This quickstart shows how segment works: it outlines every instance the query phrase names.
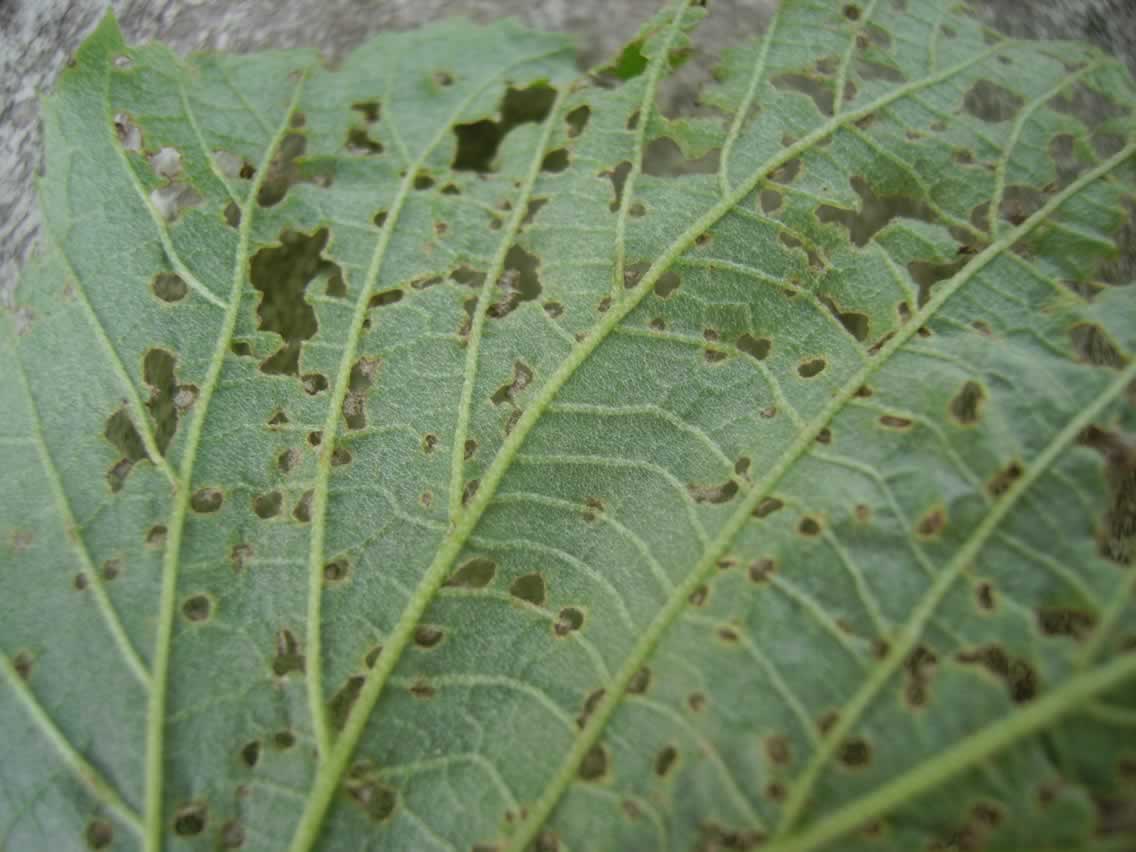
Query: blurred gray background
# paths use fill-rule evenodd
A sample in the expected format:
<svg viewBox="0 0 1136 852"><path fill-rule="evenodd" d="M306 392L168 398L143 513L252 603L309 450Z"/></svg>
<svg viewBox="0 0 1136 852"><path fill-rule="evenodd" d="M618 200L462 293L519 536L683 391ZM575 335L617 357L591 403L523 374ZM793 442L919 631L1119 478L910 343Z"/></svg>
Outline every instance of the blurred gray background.
<svg viewBox="0 0 1136 852"><path fill-rule="evenodd" d="M108 7L113 7L129 41L163 40L182 53L207 47L242 52L266 47L315 46L333 60L380 30L405 29L448 16L463 15L481 23L513 14L535 28L568 32L576 36L584 68L615 52L661 4L662 0L349 0L0 0L0 305L11 292L20 266L35 243L40 222L33 184L41 162L37 95L49 91L60 69ZM976 0L976 8L996 27L1014 36L1087 39L1125 59L1136 74L1136 0ZM711 17L698 36L705 55L663 94L673 107L692 100L697 84L707 77L719 50L761 30L778 0L710 0Z"/></svg>

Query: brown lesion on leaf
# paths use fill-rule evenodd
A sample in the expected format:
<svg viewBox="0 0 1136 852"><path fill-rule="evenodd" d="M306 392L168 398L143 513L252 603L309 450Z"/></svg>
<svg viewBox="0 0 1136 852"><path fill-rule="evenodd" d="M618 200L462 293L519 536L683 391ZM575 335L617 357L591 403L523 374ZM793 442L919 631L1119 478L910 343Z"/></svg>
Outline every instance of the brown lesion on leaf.
<svg viewBox="0 0 1136 852"><path fill-rule="evenodd" d="M328 718L334 730L342 731L345 726L350 713L362 689L365 679L362 675L352 675L333 696L328 705Z"/></svg>
<svg viewBox="0 0 1136 852"><path fill-rule="evenodd" d="M930 684L937 669L938 657L934 650L924 645L917 645L904 660L904 700L908 707L917 710L927 706L930 699Z"/></svg>
<svg viewBox="0 0 1136 852"><path fill-rule="evenodd" d="M1025 658L1011 656L1004 648L996 644L990 644L958 652L954 658L959 662L967 665L979 665L1004 682L1014 703L1025 703L1035 698L1040 688L1040 679L1032 665Z"/></svg>
<svg viewBox="0 0 1136 852"><path fill-rule="evenodd" d="M1078 436L1078 443L1094 450L1102 456L1107 466L1107 478L1110 502L1097 531L1098 550L1105 559L1124 566L1131 565L1136 548L1136 444L1128 434L1091 425Z"/></svg>
<svg viewBox="0 0 1136 852"><path fill-rule="evenodd" d="M362 357L353 365L349 379L348 391L343 401L342 410L348 431L356 431L366 428L367 423L366 410L366 402L368 393L373 384L381 363L378 358Z"/></svg>
<svg viewBox="0 0 1136 852"><path fill-rule="evenodd" d="M1024 469L1018 460L1014 460L998 471L987 481L987 491L990 496L997 497L1004 495L1023 474Z"/></svg>
<svg viewBox="0 0 1136 852"><path fill-rule="evenodd" d="M272 670L274 675L278 677L286 677L294 673L303 675L306 668L305 656L301 651L301 647L294 634L288 628L282 628L275 634L275 651L272 661Z"/></svg>
<svg viewBox="0 0 1136 852"><path fill-rule="evenodd" d="M967 381L951 400L949 404L949 415L958 423L963 426L973 426L981 419L983 406L987 398L987 393L982 385L974 381Z"/></svg>
<svg viewBox="0 0 1136 852"><path fill-rule="evenodd" d="M708 485L692 483L687 484L687 492L693 501L700 504L706 503L718 505L729 502L737 495L739 488L738 483L732 478L718 485Z"/></svg>

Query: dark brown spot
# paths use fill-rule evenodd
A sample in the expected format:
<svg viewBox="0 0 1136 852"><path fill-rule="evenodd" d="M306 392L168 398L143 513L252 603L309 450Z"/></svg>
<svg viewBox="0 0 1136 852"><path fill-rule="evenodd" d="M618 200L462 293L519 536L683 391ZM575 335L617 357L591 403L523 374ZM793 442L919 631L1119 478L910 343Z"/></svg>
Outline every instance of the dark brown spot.
<svg viewBox="0 0 1136 852"><path fill-rule="evenodd" d="M755 583L765 583L776 571L776 564L773 559L765 558L760 558L751 563L748 570L748 575L751 581Z"/></svg>
<svg viewBox="0 0 1136 852"><path fill-rule="evenodd" d="M949 406L950 414L956 421L965 426L974 425L981 417L981 409L986 397L985 392L980 384L969 380L952 399Z"/></svg>
<svg viewBox="0 0 1136 852"><path fill-rule="evenodd" d="M651 673L649 667L643 667L636 672L632 677L628 684L627 691L632 694L642 694L646 692L649 687L651 679Z"/></svg>
<svg viewBox="0 0 1136 852"><path fill-rule="evenodd" d="M693 692L688 697L688 707L694 712L700 712L705 706L706 702L706 698L704 694L700 692Z"/></svg>
<svg viewBox="0 0 1136 852"><path fill-rule="evenodd" d="M580 765L578 772L579 777L585 781L595 781L600 779L607 773L609 760L606 750L601 745L594 745L585 756Z"/></svg>
<svg viewBox="0 0 1136 852"><path fill-rule="evenodd" d="M675 763L677 756L677 752L674 747L668 745L661 750L656 757L655 764L655 772L658 776L662 777L666 775Z"/></svg>
<svg viewBox="0 0 1136 852"><path fill-rule="evenodd" d="M805 516L800 522L798 526L798 530L801 535L807 537L815 537L819 535L821 531L821 525L817 519L810 516Z"/></svg>
<svg viewBox="0 0 1136 852"><path fill-rule="evenodd" d="M987 484L988 493L994 497L998 497L1006 493L1025 471L1017 461L1013 461L991 478Z"/></svg>
<svg viewBox="0 0 1136 852"><path fill-rule="evenodd" d="M780 735L773 735L765 738L763 741L765 752L769 760L774 764L778 766L788 766L791 762L791 754L789 741L787 737Z"/></svg>
<svg viewBox="0 0 1136 852"><path fill-rule="evenodd" d="M868 765L871 760L871 748L867 741L861 738L849 738L840 745L838 752L838 759L843 766L852 769L859 769Z"/></svg>
<svg viewBox="0 0 1136 852"><path fill-rule="evenodd" d="M202 622L208 620L211 614L212 604L209 598L204 595L195 595L186 600L183 604L182 609L183 614L186 619L192 622Z"/></svg>
<svg viewBox="0 0 1136 852"><path fill-rule="evenodd" d="M555 634L559 637L563 637L581 628L584 620L584 615L579 609L572 607L567 607L560 610L558 619L554 625L553 629Z"/></svg>
<svg viewBox="0 0 1136 852"><path fill-rule="evenodd" d="M256 766L259 760L261 747L259 741L254 740L246 744L240 751L240 758L242 763L248 768L252 768Z"/></svg>
<svg viewBox="0 0 1136 852"><path fill-rule="evenodd" d="M691 605L697 607L703 606L707 598L708 592L707 586L703 584L694 589L689 596L688 600Z"/></svg>
<svg viewBox="0 0 1136 852"><path fill-rule="evenodd" d="M925 539L938 537L946 526L947 518L945 510L941 507L935 507L929 511L917 522L916 529L918 536Z"/></svg>
<svg viewBox="0 0 1136 852"><path fill-rule="evenodd" d="M758 518L764 518L783 508L784 504L781 500L773 497L764 497L753 510L752 515Z"/></svg>
<svg viewBox="0 0 1136 852"><path fill-rule="evenodd" d="M175 834L182 837L195 836L204 831L207 821L207 807L205 803L196 802L184 805L177 809L174 818L173 829Z"/></svg>

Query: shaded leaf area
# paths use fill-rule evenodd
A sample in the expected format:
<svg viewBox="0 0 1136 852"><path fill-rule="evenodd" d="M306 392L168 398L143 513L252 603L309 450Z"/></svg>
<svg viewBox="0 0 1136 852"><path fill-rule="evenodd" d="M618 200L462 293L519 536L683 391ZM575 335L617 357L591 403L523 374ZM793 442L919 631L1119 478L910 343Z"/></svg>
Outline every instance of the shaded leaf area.
<svg viewBox="0 0 1136 852"><path fill-rule="evenodd" d="M0 835L15 848L269 848L457 848L722 849L1069 848L1124 829L1133 804L1132 682L1104 692L1091 677L1125 669L1136 634L1132 596L1134 322L1132 288L1103 283L1133 200L1133 86L1123 70L1086 47L1009 42L936 2L810 3L784 2L763 40L730 49L697 118L662 116L653 101L659 80L689 57L699 4L664 7L608 69L578 78L567 44L507 22L480 29L460 21L378 38L330 70L308 51L179 59L162 46L127 47L109 18L84 47L46 106L48 244L28 269L2 336L0 438L6 477L0 526L5 743ZM1007 731L986 752L967 745L982 731ZM957 756L950 784L934 773ZM1048 700L1064 711L1033 722Z"/></svg>

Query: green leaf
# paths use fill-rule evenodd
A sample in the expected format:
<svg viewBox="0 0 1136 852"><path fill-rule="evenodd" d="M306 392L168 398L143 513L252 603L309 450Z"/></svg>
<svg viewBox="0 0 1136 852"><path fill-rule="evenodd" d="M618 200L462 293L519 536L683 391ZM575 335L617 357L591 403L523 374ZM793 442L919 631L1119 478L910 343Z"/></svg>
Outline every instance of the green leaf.
<svg viewBox="0 0 1136 852"><path fill-rule="evenodd" d="M332 69L307 50L179 58L162 46L128 47L108 16L45 102L44 244L0 324L0 496L1 845L14 849L749 849L807 850L1120 848L1136 801L1136 607L1133 602L1133 288L1100 281L1136 195L1136 89L1122 66L1086 46L1009 41L936 0L824 4L785 0L763 39L728 50L697 117L664 117L655 105L660 81L688 56L703 8L679 2L653 17L609 75L578 75L568 42L505 22L481 29L461 20L377 38Z"/></svg>

